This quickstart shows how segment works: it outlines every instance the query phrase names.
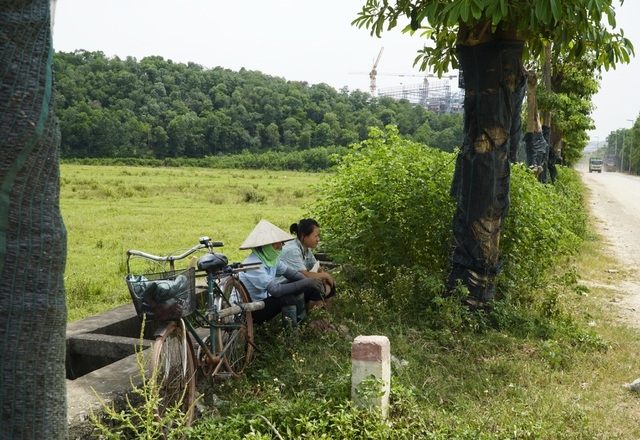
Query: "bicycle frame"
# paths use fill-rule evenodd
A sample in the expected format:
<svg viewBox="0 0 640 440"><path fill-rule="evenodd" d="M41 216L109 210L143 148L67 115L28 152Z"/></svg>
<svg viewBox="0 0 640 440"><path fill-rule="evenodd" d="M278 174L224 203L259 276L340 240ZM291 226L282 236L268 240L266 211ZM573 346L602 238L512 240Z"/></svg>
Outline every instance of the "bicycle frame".
<svg viewBox="0 0 640 440"><path fill-rule="evenodd" d="M222 242L213 242L207 237L201 237L198 245L178 255L159 256L135 250L127 250L127 284L139 314L154 316L158 307L167 307L171 312L159 315L170 319L156 330L149 368L160 390L161 402L156 409L156 417L161 420L167 408L178 406L187 414L186 425L190 424L193 418L197 378L196 369L200 369L204 375L214 378L223 376L220 371L223 366L229 378L238 376L250 361L254 347L253 338L253 325L250 312L264 307L264 301L252 302L247 291L239 280L238 273L260 267L256 265L229 264L225 256L214 252L214 248L223 246ZM140 275L131 280L130 258L139 257L156 263L163 268L170 265L170 273ZM180 294L188 292L188 300L172 292L167 301L155 296L159 283L174 283L183 273L188 271L188 290L181 287ZM197 273L190 268L177 275L175 263L206 247L209 252L198 259ZM196 279L203 276L203 271L207 276L206 306L198 310L197 301ZM200 328L208 329L207 336L201 336ZM194 351L194 342L198 350L197 357ZM171 314L176 308L179 313ZM137 289L142 286L142 293Z"/></svg>
<svg viewBox="0 0 640 440"><path fill-rule="evenodd" d="M207 286L208 304L209 306L204 314L197 309L190 317L200 324L200 328L209 327L208 343L202 339L193 325L190 319L183 319L188 332L193 338L206 355L206 359L198 359L199 363L207 361L216 367L209 375L215 376L218 372L223 364L221 361L229 347L231 347L240 334L242 323L224 323L219 313L222 309L223 302L231 303L231 299L226 296L220 287L220 283L225 281L229 278L237 279L236 271L230 274L207 274ZM233 329L231 338L226 343L220 350L216 350L215 346L216 336L216 330L222 328ZM247 342L253 345L253 340Z"/></svg>
<svg viewBox="0 0 640 440"><path fill-rule="evenodd" d="M243 322L228 322L228 317L242 313L250 312L264 307L264 302L243 302L239 305L233 303L231 298L226 296L223 287L231 281L241 284L237 274L243 271L255 269L259 265L244 265L239 262L222 267L218 264L215 268L199 269L195 277L202 277L204 272L207 278L206 307L204 313L197 309L188 316L179 319L186 339L188 333L196 344L195 348L200 348L204 354L197 356L196 367L215 366L212 372L207 375L215 376L223 365L223 360L228 351L242 335ZM140 257L160 264L169 263L171 273L175 271L175 262L184 259L195 252L202 249L207 248L209 254L222 256L214 252L214 248L223 246L223 242L213 242L207 237L201 237L197 245L178 255L159 256L136 250L127 250L127 268L130 273L130 259L134 257ZM230 335L218 350L216 344L221 338L216 334L223 329L230 330ZM154 336L158 337L168 330L171 322L162 326L156 331ZM208 335L204 338L198 333L198 328L208 328ZM251 337L246 342L255 348Z"/></svg>

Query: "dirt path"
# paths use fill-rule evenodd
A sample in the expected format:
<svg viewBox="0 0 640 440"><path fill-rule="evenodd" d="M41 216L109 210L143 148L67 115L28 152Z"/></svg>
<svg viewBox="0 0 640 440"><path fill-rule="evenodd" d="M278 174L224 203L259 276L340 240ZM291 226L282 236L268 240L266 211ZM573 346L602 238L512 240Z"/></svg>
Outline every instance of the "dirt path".
<svg viewBox="0 0 640 440"><path fill-rule="evenodd" d="M577 168L582 174L583 181L587 187L591 189L592 194L589 204L592 213L597 220L597 232L603 236L607 245L606 251L614 255L619 261L619 269L630 274L616 286L620 291L620 304L622 308L623 316L635 326L640 327L640 177L611 172L589 173L586 164L579 164Z"/></svg>

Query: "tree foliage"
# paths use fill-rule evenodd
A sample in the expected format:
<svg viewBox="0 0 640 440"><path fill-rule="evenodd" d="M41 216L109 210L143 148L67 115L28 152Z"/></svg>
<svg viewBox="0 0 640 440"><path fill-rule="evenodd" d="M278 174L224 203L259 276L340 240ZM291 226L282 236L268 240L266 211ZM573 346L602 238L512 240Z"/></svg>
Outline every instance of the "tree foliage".
<svg viewBox="0 0 640 440"><path fill-rule="evenodd" d="M146 57L139 61L134 58L108 58L101 52L80 51L72 53L57 52L54 58L56 78L56 110L62 133L62 155L66 158L98 157L171 158L185 157L200 158L224 154L302 151L319 147L344 146L365 139L370 126L382 127L391 122L396 122L402 135L450 152L460 144L463 116L457 114L441 117L407 101L382 97L378 99L358 90L349 92L347 88L337 91L326 84L310 85L243 69L237 72L219 67L208 69L193 63L175 63L158 56ZM450 135L438 135L446 129Z"/></svg>
<svg viewBox="0 0 640 440"><path fill-rule="evenodd" d="M421 32L428 42L415 60L422 70L429 68L440 74L458 66L456 48L457 44L473 45L495 39L526 40L525 59L538 59L544 52L545 43L552 41L566 56L569 61L582 58L589 48L593 48L598 66L602 66L607 70L620 63L628 63L634 51L631 41L626 38L622 30L618 33L611 31L616 28L615 7L612 0L454 0L446 2L429 0L418 1L402 0L391 2L383 0L367 0L358 16L353 22L356 26L370 29L372 35L380 36L383 31L395 28L399 22L406 22L402 32ZM625 0L619 0L619 5L623 4Z"/></svg>
<svg viewBox="0 0 640 440"><path fill-rule="evenodd" d="M541 110L548 110L551 115L552 136L551 147L562 153L564 163L570 165L575 164L580 158L588 140L587 131L595 128L593 121L590 116L594 108L591 98L598 92L599 84L594 57L586 57L580 60L567 61L558 56L552 64L551 87L551 93L547 91L541 84L538 88L538 103ZM548 120L542 122L548 125Z"/></svg>
<svg viewBox="0 0 640 440"><path fill-rule="evenodd" d="M606 141L603 151L599 151L598 154L612 155L616 157L616 166L623 170L636 174L640 174L640 115L633 120L625 121L634 123L631 128L621 128L616 130L608 135Z"/></svg>

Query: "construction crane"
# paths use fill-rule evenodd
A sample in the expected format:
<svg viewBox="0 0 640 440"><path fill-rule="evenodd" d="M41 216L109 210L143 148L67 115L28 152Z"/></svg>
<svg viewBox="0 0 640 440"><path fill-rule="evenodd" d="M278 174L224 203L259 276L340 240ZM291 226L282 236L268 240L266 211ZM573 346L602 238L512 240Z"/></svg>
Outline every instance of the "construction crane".
<svg viewBox="0 0 640 440"><path fill-rule="evenodd" d="M459 110L460 106L458 94L451 92L451 85L446 81L437 81L433 84L429 82L429 78L443 78L431 73L382 73L378 76L417 77L424 78L421 85L412 84L386 88L378 90L378 97L382 96L397 99L404 99L414 104L420 105L437 113L448 113ZM458 76L454 74L449 75L443 75L444 78L454 79Z"/></svg>
<svg viewBox="0 0 640 440"><path fill-rule="evenodd" d="M383 73L379 75L382 76L386 76L409 77L419 77L424 78L424 82L428 82L428 78L436 78L439 76L438 75L430 73L417 74L409 73ZM442 78L449 78L450 80L457 77L457 75L453 74L449 74L451 75L443 75Z"/></svg>
<svg viewBox="0 0 640 440"><path fill-rule="evenodd" d="M376 96L376 82L377 70L376 70L382 55L384 48L385 47L381 47L378 56L373 65L372 69L369 74L370 80L370 88L371 94L372 96Z"/></svg>
<svg viewBox="0 0 640 440"><path fill-rule="evenodd" d="M387 76L410 77L419 77L424 78L424 83L428 88L428 77L437 77L437 75L430 73L417 74L403 73L386 73L378 74L377 69L379 63L383 52L385 47L381 47L377 57L374 61L371 71L368 74L370 78L370 91L372 96L377 96L377 82L376 80L377 76ZM457 77L457 75L443 75L443 78L447 78L452 79ZM367 73L363 72L350 72L350 74L358 74L363 75Z"/></svg>

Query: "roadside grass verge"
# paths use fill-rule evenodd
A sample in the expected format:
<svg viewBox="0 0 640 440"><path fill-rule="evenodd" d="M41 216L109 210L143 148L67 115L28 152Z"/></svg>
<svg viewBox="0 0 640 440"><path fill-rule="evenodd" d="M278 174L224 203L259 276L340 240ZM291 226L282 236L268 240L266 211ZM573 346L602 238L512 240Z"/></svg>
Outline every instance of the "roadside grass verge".
<svg viewBox="0 0 640 440"><path fill-rule="evenodd" d="M285 340L277 319L256 329L257 356L242 378L224 382L202 383L198 419L186 436L195 439L339 438L344 439L619 439L640 438L640 397L622 386L640 376L640 330L627 326L615 301L621 294L616 285L629 271L606 272L619 263L603 252L603 240L593 232L587 234L579 253L562 259L550 271L545 285L529 286L532 307L522 309L522 304L498 302L491 315L469 314L454 298L443 299L441 279L400 270L384 284L357 288L344 283L331 311L313 310L310 319L327 318L338 328L336 332L318 332L304 325L294 343ZM304 173L62 165L62 210L70 237L66 279L71 321L131 301L124 283L126 250L132 248L162 254L193 246L202 234L226 243L222 250L232 262L242 260L247 253L236 249L260 218L266 218L284 229L301 217L315 200L313 188L324 176ZM361 334L381 334L390 338L392 357L391 411L387 420L353 407L350 400L351 340Z"/></svg>
<svg viewBox="0 0 640 440"><path fill-rule="evenodd" d="M313 318L326 317L336 324L338 331L319 333L305 326L294 346L286 343L276 323L259 328L256 336L260 352L243 378L203 387L203 413L188 438L276 438L274 431L284 438L461 439L625 439L640 437L640 397L622 386L640 377L640 330L627 326L615 317L619 312L610 302L610 288L586 287L586 279L568 279L561 269L558 278L544 289L556 291L555 316L527 315L508 305L499 306L495 316L470 315L452 300L433 305L444 325L434 326L432 322L418 322L374 290L345 291L337 298L331 313L315 312ZM350 402L350 339L360 334L384 334L390 339L393 358L391 408L388 420L383 421L374 413L354 409ZM598 279L615 262L602 256L601 239L591 234L579 256L570 263L576 267L570 273L592 272Z"/></svg>

